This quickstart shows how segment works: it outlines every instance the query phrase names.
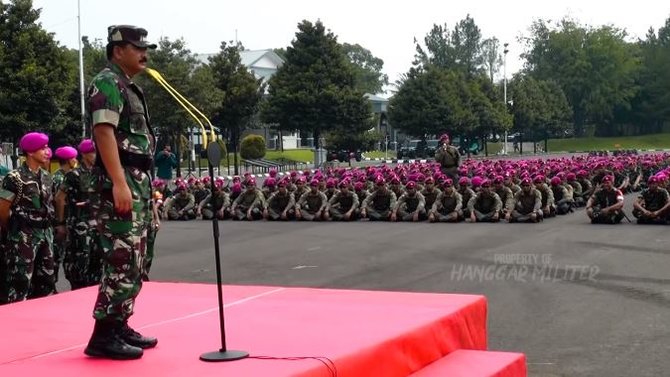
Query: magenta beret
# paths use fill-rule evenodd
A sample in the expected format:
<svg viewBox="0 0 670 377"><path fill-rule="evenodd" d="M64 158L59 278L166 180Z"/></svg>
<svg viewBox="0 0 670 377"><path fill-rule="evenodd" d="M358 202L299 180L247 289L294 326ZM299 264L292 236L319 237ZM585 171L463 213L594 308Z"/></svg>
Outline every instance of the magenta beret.
<svg viewBox="0 0 670 377"><path fill-rule="evenodd" d="M78 147L79 150L82 154L87 153L92 153L96 151L94 142L90 139L85 139L80 142L80 143Z"/></svg>
<svg viewBox="0 0 670 377"><path fill-rule="evenodd" d="M30 153L37 151L48 145L49 137L45 134L36 132L32 132L24 135L21 139L19 145L21 149L25 152Z"/></svg>
<svg viewBox="0 0 670 377"><path fill-rule="evenodd" d="M77 157L78 153L76 149L70 146L66 146L58 148L57 148L54 154L56 158L60 159L61 160L68 160L73 159Z"/></svg>

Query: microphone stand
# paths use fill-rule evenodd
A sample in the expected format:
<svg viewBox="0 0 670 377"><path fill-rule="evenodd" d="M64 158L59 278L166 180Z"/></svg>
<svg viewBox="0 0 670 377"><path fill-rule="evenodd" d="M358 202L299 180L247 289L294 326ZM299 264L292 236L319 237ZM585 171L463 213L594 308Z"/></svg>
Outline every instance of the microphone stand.
<svg viewBox="0 0 670 377"><path fill-rule="evenodd" d="M226 345L225 326L223 301L221 263L220 262L219 231L218 218L215 212L212 220L213 230L215 255L218 299L219 318L221 342L221 348L217 351L204 353L200 355L200 360L209 362L232 361L242 359L249 356L248 352L232 350L228 350ZM209 168L209 173L212 186L214 183L214 165L219 166L221 159L221 155L222 151L218 141L212 141L207 146L207 152ZM214 210L214 195L212 193L210 201Z"/></svg>

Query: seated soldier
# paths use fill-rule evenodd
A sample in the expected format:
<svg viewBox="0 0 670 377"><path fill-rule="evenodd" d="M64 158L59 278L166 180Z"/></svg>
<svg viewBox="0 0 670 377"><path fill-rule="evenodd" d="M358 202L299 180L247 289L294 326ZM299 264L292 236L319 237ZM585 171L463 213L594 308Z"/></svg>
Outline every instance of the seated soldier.
<svg viewBox="0 0 670 377"><path fill-rule="evenodd" d="M470 213L470 222L498 222L500 218L500 212L502 208L502 202L499 197L491 188L491 182L487 179L483 179L480 185L480 191L473 197L469 201L468 206Z"/></svg>
<svg viewBox="0 0 670 377"><path fill-rule="evenodd" d="M560 177L555 176L550 180L551 186L551 190L554 198L556 211L557 215L564 215L572 211L573 204L574 202L571 197L569 191L563 186L562 181Z"/></svg>
<svg viewBox="0 0 670 377"><path fill-rule="evenodd" d="M436 188L435 183L435 178L428 176L425 181L425 188L421 192L425 199L425 206L427 213L431 210L438 197L441 193L440 189ZM441 183L448 178L443 176L443 180Z"/></svg>
<svg viewBox="0 0 670 377"><path fill-rule="evenodd" d="M602 187L594 193L588 201L586 207L586 213L591 220L592 224L618 224L625 216L623 212L624 200L623 193L613 187L614 176L606 175L601 180Z"/></svg>
<svg viewBox="0 0 670 377"><path fill-rule="evenodd" d="M513 211L506 213L506 219L510 222L529 222L536 223L542 220L542 212L541 208L542 204L542 196L533 186L530 178L524 178L521 182L521 191L514 196L514 202Z"/></svg>
<svg viewBox="0 0 670 377"><path fill-rule="evenodd" d="M338 192L337 187L338 184L337 179L333 178L328 178L326 181L325 186L325 190L321 191L327 196L325 197L329 200ZM327 212L325 212L324 215L327 215Z"/></svg>
<svg viewBox="0 0 670 377"><path fill-rule="evenodd" d="M216 180L214 184L213 191L199 203L196 214L206 220L211 220L216 216L218 220L223 220L231 214L225 210L228 209L231 203L228 194L222 190L223 181Z"/></svg>
<svg viewBox="0 0 670 377"><path fill-rule="evenodd" d="M395 221L399 220L404 221L410 221L417 222L426 219L425 203L425 199L421 193L417 191L417 184L413 181L409 181L406 185L406 191L397 201L393 211L392 212L390 220Z"/></svg>
<svg viewBox="0 0 670 377"><path fill-rule="evenodd" d="M324 193L318 190L320 183L318 179L313 179L310 183L310 190L302 195L295 206L296 210L296 217L298 220L313 221L318 221L323 220L324 211L328 203L327 199Z"/></svg>
<svg viewBox="0 0 670 377"><path fill-rule="evenodd" d="M347 178L340 183L340 190L329 200L326 215L326 219L331 219L337 221L346 221L355 220L357 217L357 210L359 207L358 195L351 190L351 183Z"/></svg>
<svg viewBox="0 0 670 377"><path fill-rule="evenodd" d="M289 192L288 189L289 181L282 179L277 184L278 189L269 197L265 204L265 207L263 215L266 220L284 220L282 221L290 220L295 218L295 199L293 193Z"/></svg>
<svg viewBox="0 0 670 377"><path fill-rule="evenodd" d="M553 192L546 183L546 178L542 175L537 175L534 179L535 187L540 193L542 197L542 212L544 218L553 217L556 215L556 211Z"/></svg>
<svg viewBox="0 0 670 377"><path fill-rule="evenodd" d="M634 203L633 216L637 218L638 224L666 224L668 219L668 215L670 207L670 200L668 192L666 189L659 187L659 181L657 177L651 176L647 183L648 189L642 192Z"/></svg>
<svg viewBox="0 0 670 377"><path fill-rule="evenodd" d="M573 189L573 198L575 207L584 207L586 203L586 199L583 196L583 189L581 185L577 180L575 173L567 173L566 178L568 183Z"/></svg>
<svg viewBox="0 0 670 377"><path fill-rule="evenodd" d="M582 197L584 201L584 205L595 191L595 187L592 182L589 178L587 170L581 170L576 173L577 182L578 181L582 188L582 193L581 197Z"/></svg>
<svg viewBox="0 0 670 377"><path fill-rule="evenodd" d="M165 207L165 211L169 220L186 220L195 219L196 216L195 211L195 197L187 189L186 185L184 184L177 186L176 195L171 198L167 203Z"/></svg>
<svg viewBox="0 0 670 377"><path fill-rule="evenodd" d="M466 219L470 219L471 214L468 206L470 199L474 197L475 193L470 187L470 181L468 177L460 177L459 182L458 193L462 196L463 210L463 217Z"/></svg>
<svg viewBox="0 0 670 377"><path fill-rule="evenodd" d="M375 180L376 189L368 195L361 206L361 217L363 218L367 217L371 221L386 221L390 219L392 210L395 206L397 200L395 194L391 190L387 188L385 180L383 177L379 176Z"/></svg>
<svg viewBox="0 0 670 377"><path fill-rule="evenodd" d="M197 179L196 178L193 182L193 186L191 190L195 200L195 203L198 204L202 202L206 197L210 195L210 189L205 187L203 180Z"/></svg>
<svg viewBox="0 0 670 377"><path fill-rule="evenodd" d="M268 178L264 180L262 192L263 192L264 198L266 201L275 191L276 193L276 182L275 178L271 177L268 177Z"/></svg>
<svg viewBox="0 0 670 377"><path fill-rule="evenodd" d="M493 182L494 184L495 193L499 196L503 205L501 211L501 216L506 216L504 215L512 211L514 204L514 195L511 189L504 185L504 177L502 176L495 177Z"/></svg>
<svg viewBox="0 0 670 377"><path fill-rule="evenodd" d="M250 176L246 181L246 190L242 191L237 198L236 198L231 206L231 211L233 220L260 220L262 217L262 210L264 207L264 196L261 190L256 187L256 179Z"/></svg>
<svg viewBox="0 0 670 377"><path fill-rule="evenodd" d="M442 186L443 190L438 197L432 207L429 217L429 222L457 222L463 220L462 203L462 198L455 188L452 179L446 178Z"/></svg>
<svg viewBox="0 0 670 377"><path fill-rule="evenodd" d="M354 214L356 218L360 218L361 216L361 212L363 203L369 194L369 193L365 188L365 183L359 181L354 183L354 192L358 199L359 204L358 208L355 209Z"/></svg>

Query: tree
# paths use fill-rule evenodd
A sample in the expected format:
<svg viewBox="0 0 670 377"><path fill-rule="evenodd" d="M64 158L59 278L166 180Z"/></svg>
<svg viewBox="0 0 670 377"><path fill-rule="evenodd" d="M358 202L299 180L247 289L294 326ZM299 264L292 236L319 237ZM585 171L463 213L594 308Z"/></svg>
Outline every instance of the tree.
<svg viewBox="0 0 670 377"><path fill-rule="evenodd" d="M480 68L483 62L481 51L481 32L479 28L472 17L468 14L465 18L457 23L451 36L451 41L453 48L455 60L457 64L468 76L472 76L476 74Z"/></svg>
<svg viewBox="0 0 670 377"><path fill-rule="evenodd" d="M495 74L499 71L500 67L503 63L501 54L500 53L500 47L499 40L495 37L485 39L482 43L481 49L482 55L482 59L484 67L489 76L490 82L493 83Z"/></svg>
<svg viewBox="0 0 670 377"><path fill-rule="evenodd" d="M355 77L356 89L365 93L370 93L374 94L383 92L384 86L389 85L388 76L382 72L384 63L382 59L376 57L368 50L358 44L351 45L345 42L342 46L344 52L353 66Z"/></svg>
<svg viewBox="0 0 670 377"><path fill-rule="evenodd" d="M416 39L414 40L416 52L413 64L418 68L424 67L431 65L445 69L451 69L456 66L454 49L451 43L450 33L446 24L442 25L434 24L432 29L424 38L425 49L418 43Z"/></svg>
<svg viewBox="0 0 670 377"><path fill-rule="evenodd" d="M222 42L219 53L209 59L211 69L215 84L221 94L221 100L216 110L216 119L218 124L229 131L229 139L232 144L234 155L235 175L239 174L237 160L237 153L241 131L248 125L252 116L257 113L261 99L265 91L265 86L261 79L256 79L252 73L242 64L240 54L245 49L241 43L237 44Z"/></svg>
<svg viewBox="0 0 670 377"><path fill-rule="evenodd" d="M324 130L354 135L362 133L367 129L371 115L370 105L362 92L355 88L355 75L335 35L326 29L320 21L313 23L304 20L298 26L296 37L287 49L285 63L270 80L268 100L263 106L262 120L267 123L277 123L283 128L297 129L303 132L311 132L315 141L315 147L319 149L319 140Z"/></svg>
<svg viewBox="0 0 670 377"><path fill-rule="evenodd" d="M76 79L75 63L69 59L67 49L55 42L52 35L43 30L38 22L40 11L33 8L31 0L15 0L7 4L0 3L0 139L15 142L26 132L36 130L54 135L63 129L67 121L66 111L71 91Z"/></svg>
<svg viewBox="0 0 670 377"><path fill-rule="evenodd" d="M578 136L584 135L586 124L596 124L600 134L607 134L606 128L611 125L616 106L627 106L636 91L634 81L639 65L632 46L625 41L626 32L608 25L597 28L581 25L569 19L564 19L555 26L542 20L534 22L530 29L531 36L528 40L527 51L522 55L526 60L526 70L538 80L550 80L556 82L562 89L572 109L575 132Z"/></svg>

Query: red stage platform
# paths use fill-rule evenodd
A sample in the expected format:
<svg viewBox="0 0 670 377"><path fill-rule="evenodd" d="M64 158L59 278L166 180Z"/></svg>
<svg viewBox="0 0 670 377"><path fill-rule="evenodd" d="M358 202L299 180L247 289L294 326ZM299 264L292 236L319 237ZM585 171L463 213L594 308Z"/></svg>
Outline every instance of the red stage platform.
<svg viewBox="0 0 670 377"><path fill-rule="evenodd" d="M486 299L481 296L245 286L226 286L224 290L228 348L248 351L254 358L222 363L207 363L199 360L200 353L218 350L220 343L215 285L162 283L149 283L144 286L130 325L143 332L160 338L158 347L146 351L143 359L132 361L110 361L87 358L82 352L93 325L91 310L97 291L91 288L0 307L0 376L108 376L131 375L154 376L331 376L336 368L336 376L407 376L459 349L486 350ZM308 357L326 357L335 364L331 371L322 362Z"/></svg>

